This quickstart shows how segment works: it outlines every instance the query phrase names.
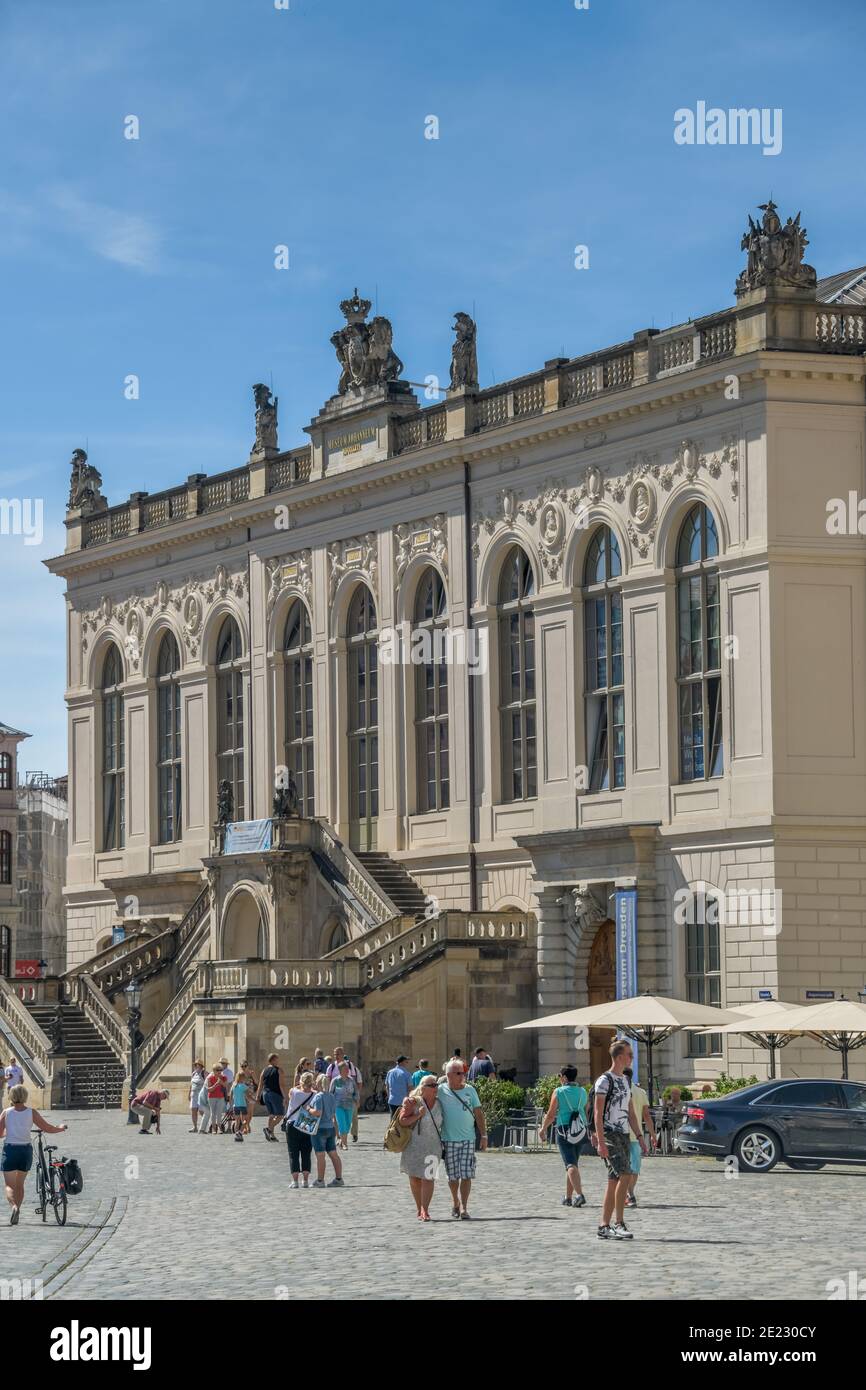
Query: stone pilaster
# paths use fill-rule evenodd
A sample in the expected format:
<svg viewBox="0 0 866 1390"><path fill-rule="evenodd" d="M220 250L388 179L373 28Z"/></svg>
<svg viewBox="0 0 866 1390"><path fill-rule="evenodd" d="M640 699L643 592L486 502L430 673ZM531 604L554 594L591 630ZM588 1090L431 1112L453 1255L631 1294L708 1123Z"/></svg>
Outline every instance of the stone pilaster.
<svg viewBox="0 0 866 1390"><path fill-rule="evenodd" d="M541 890L536 896L537 938L538 1015L560 1012L576 1006L574 977L576 942L573 918L563 897L566 890L560 886ZM561 1067L565 1058L573 1057L574 1050L574 1030L569 1028L538 1030L538 1061L539 1075L551 1074Z"/></svg>

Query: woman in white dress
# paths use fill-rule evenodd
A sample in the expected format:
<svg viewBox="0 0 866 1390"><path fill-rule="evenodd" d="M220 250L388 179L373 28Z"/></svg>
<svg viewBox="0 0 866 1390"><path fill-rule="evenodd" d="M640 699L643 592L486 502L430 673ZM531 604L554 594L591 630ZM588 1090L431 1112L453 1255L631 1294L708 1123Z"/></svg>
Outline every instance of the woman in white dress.
<svg viewBox="0 0 866 1390"><path fill-rule="evenodd" d="M429 1208L434 1190L435 1180L442 1154L441 1132L442 1124L442 1110L438 1095L438 1084L434 1075L426 1075L404 1101L399 1114L400 1124L413 1128L411 1138L401 1155L401 1171L408 1177L411 1191L416 1205L418 1220L430 1222Z"/></svg>

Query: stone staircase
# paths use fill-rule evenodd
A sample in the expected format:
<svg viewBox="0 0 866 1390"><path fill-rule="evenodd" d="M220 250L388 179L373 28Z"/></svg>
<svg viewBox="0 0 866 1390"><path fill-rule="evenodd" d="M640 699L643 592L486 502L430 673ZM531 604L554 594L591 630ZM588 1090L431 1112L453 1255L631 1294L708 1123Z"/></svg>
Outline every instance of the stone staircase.
<svg viewBox="0 0 866 1390"><path fill-rule="evenodd" d="M389 899L394 903L400 914L418 920L424 917L427 909L425 896L420 887L402 865L383 852L356 852L356 856L366 870L375 880Z"/></svg>
<svg viewBox="0 0 866 1390"><path fill-rule="evenodd" d="M125 1070L123 1065L78 1004L65 1003L60 1008L62 1024L62 1051L65 1062L65 1082L63 1103L66 1108L95 1109L120 1107ZM29 1013L46 1034L51 1036L58 1009L54 1003L33 1003L27 1005Z"/></svg>

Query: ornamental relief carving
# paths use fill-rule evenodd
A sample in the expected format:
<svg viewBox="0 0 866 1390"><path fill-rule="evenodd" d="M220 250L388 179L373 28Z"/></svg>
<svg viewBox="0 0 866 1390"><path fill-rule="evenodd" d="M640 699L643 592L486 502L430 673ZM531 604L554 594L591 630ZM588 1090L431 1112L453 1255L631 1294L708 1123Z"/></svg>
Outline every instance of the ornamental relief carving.
<svg viewBox="0 0 866 1390"><path fill-rule="evenodd" d="M191 577L173 588L164 579L158 583L152 595L146 597L134 591L119 602L104 594L94 609L83 612L81 619L81 654L85 657L96 635L109 627L125 654L129 674L139 674L146 631L155 617L170 608L180 615L185 646L191 658L198 657L201 633L207 614L214 602L231 594L242 599L247 593L248 577L246 568L231 575L223 565L218 565L213 576Z"/></svg>
<svg viewBox="0 0 866 1390"><path fill-rule="evenodd" d="M737 437L725 435L716 449L708 453L695 438L682 439L669 462L656 453L640 451L627 460L619 473L606 477L599 464L584 467L577 487L569 488L561 481L546 481L537 495L512 488L501 489L487 505L477 504L472 519L472 554L477 561L497 530L507 527L527 530L537 544L545 575L552 581L559 577L564 551L571 529L588 527L591 506L607 499L621 513L624 525L637 557L647 558L656 536L662 494L671 492L680 484L693 484L702 471L715 480L726 473L732 501L737 499L739 490Z"/></svg>
<svg viewBox="0 0 866 1390"><path fill-rule="evenodd" d="M409 523L399 523L393 530L395 573L397 583L401 580L410 561L417 555L428 555L437 562L447 579L448 571L447 520L445 514L439 513L433 517Z"/></svg>
<svg viewBox="0 0 866 1390"><path fill-rule="evenodd" d="M266 563L266 571L268 578L268 589L266 603L267 616L270 617L276 603L283 592L288 589L299 590L309 606L312 583L311 550L305 549L291 555L270 560Z"/></svg>
<svg viewBox="0 0 866 1390"><path fill-rule="evenodd" d="M379 596L378 535L374 532L369 532L364 535L328 544L329 599L332 603L339 583L344 574L354 571L367 580L378 604Z"/></svg>

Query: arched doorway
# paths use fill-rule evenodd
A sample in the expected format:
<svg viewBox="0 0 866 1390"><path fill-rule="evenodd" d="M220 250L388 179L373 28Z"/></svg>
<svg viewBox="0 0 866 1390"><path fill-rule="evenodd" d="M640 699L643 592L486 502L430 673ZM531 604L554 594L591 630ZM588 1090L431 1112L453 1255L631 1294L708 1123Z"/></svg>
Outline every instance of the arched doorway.
<svg viewBox="0 0 866 1390"><path fill-rule="evenodd" d="M588 1002L590 1006L609 1002L616 999L615 925L612 920L607 920L599 925L591 946L587 975ZM612 1026L589 1029L591 1077L592 1082L610 1066L610 1041L615 1031Z"/></svg>
<svg viewBox="0 0 866 1390"><path fill-rule="evenodd" d="M249 892L240 891L232 899L227 910L223 927L223 960L235 960L262 959L264 954L264 942L260 912L255 899Z"/></svg>

